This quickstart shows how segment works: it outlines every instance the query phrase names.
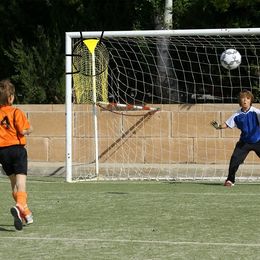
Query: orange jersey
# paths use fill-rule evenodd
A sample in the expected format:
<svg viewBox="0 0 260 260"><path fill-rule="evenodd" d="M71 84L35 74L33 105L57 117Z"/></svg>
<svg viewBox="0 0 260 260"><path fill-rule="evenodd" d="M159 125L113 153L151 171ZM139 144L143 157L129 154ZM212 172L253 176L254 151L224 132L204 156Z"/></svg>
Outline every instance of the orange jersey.
<svg viewBox="0 0 260 260"><path fill-rule="evenodd" d="M25 114L19 109L9 105L5 105L7 106L0 106L0 147L3 147L15 145L25 145L26 143L26 139L24 135L23 136L22 131L30 128L30 125L27 119Z"/></svg>

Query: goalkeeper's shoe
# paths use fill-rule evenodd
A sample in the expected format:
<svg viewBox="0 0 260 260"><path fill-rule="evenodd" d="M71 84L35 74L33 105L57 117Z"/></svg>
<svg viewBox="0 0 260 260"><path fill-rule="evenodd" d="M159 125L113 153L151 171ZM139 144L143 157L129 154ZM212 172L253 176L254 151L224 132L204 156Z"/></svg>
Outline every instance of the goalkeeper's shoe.
<svg viewBox="0 0 260 260"><path fill-rule="evenodd" d="M10 211L14 219L14 226L16 230L22 230L23 228L23 224L21 214L19 208L14 206L14 207L11 208Z"/></svg>
<svg viewBox="0 0 260 260"><path fill-rule="evenodd" d="M234 185L234 183L230 182L232 181L226 180L224 184L224 186L229 187L235 186Z"/></svg>

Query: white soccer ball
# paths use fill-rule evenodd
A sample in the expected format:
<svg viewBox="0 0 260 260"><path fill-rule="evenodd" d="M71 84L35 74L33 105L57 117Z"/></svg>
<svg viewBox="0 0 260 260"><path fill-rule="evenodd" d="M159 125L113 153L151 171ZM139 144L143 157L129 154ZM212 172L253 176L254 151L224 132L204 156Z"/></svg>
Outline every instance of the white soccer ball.
<svg viewBox="0 0 260 260"><path fill-rule="evenodd" d="M222 66L227 69L230 70L236 69L241 63L241 56L239 52L237 50L233 49L227 49L221 54L220 61Z"/></svg>

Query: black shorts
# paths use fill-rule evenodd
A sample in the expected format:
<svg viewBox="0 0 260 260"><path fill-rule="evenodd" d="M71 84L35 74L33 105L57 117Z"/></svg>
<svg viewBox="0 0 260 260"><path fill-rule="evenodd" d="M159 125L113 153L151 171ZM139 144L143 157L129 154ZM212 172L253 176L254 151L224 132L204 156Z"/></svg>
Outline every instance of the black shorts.
<svg viewBox="0 0 260 260"><path fill-rule="evenodd" d="M2 167L7 175L8 176L12 175L13 174L22 174L27 175L28 162L27 159L27 152L24 146L20 145L13 145L15 146L1 147L0 150L0 164L2 164Z"/></svg>

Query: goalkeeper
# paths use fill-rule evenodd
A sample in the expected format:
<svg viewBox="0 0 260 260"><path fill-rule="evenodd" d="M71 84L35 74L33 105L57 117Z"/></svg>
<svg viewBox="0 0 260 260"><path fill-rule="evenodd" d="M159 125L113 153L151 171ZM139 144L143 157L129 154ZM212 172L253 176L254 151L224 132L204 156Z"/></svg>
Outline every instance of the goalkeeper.
<svg viewBox="0 0 260 260"><path fill-rule="evenodd" d="M212 121L211 124L214 128L219 129L233 128L236 127L240 129L241 133L239 141L237 142L230 160L228 176L223 186L233 186L235 182L235 175L239 167L244 161L250 151L254 151L259 158L260 156L260 110L252 106L252 104L254 101L254 97L252 93L248 90L244 90L239 93L239 104L241 108L236 112L225 122L221 124L215 121Z"/></svg>
<svg viewBox="0 0 260 260"><path fill-rule="evenodd" d="M6 174L10 179L13 197L17 205L11 208L11 213L14 219L14 225L17 230L21 230L23 227L23 220L28 224L33 223L33 219L32 214L27 205L26 179L27 175L27 152L25 148L26 141L25 136L31 132L31 127L24 113L18 108L12 106L14 100L15 88L13 84L8 80L2 80L0 83L0 162Z"/></svg>

